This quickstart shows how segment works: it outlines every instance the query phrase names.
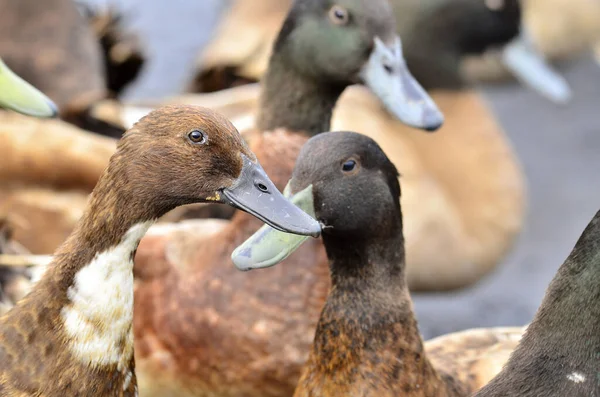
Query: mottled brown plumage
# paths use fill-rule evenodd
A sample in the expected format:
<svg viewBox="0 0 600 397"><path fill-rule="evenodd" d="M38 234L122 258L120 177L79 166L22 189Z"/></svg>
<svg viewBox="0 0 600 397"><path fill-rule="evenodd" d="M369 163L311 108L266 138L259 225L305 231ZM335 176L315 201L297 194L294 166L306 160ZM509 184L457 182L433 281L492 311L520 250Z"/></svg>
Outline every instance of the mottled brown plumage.
<svg viewBox="0 0 600 397"><path fill-rule="evenodd" d="M127 297L127 279L132 276L126 265L132 258L145 226L178 205L215 199L222 189L234 189L245 163L242 156L250 160L255 159L237 131L226 119L211 111L202 108L186 106L171 106L156 110L136 124L121 141L106 171L93 192L87 210L72 235L56 252L52 263L34 290L0 320L0 395L5 396L39 395L47 397L71 395L100 396L114 395L131 396L138 395L134 370L133 339L131 319L133 306L107 308L95 306L93 290L79 291L85 280L84 270L106 266L106 280L92 278L98 289L115 275L125 278L112 287L124 290L114 297L119 301L133 303ZM194 144L187 135L194 130L202 130L205 144ZM125 243L126 251L111 259L112 252ZM107 263L94 264L107 254ZM126 271L119 270L124 263Z"/></svg>

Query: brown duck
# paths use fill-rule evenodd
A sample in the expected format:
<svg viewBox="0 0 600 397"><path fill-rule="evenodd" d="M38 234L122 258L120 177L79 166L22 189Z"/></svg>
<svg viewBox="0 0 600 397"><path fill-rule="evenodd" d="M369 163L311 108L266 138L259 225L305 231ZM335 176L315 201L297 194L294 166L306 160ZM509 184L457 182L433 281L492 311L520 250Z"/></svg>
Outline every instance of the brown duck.
<svg viewBox="0 0 600 397"><path fill-rule="evenodd" d="M44 276L31 292L0 320L0 396L133 396L137 395L133 348L133 259L138 243L152 223L159 217L176 206L197 202L212 201L227 203L249 212L279 229L305 234L319 235L319 224L285 199L268 178L235 128L222 116L203 108L187 106L174 106L158 109L142 119L124 136L91 197L86 211L73 233L57 251Z"/></svg>

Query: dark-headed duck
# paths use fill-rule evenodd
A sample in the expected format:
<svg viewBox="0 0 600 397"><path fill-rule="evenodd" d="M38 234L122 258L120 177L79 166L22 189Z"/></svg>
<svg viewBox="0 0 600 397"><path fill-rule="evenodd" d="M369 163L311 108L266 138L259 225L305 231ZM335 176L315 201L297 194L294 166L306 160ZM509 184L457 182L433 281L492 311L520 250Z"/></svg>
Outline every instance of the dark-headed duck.
<svg viewBox="0 0 600 397"><path fill-rule="evenodd" d="M279 229L309 235L319 235L319 224L284 198L267 176L232 124L220 115L203 108L187 106L172 106L158 109L142 119L121 139L117 150L91 196L85 213L70 237L55 253L53 262L35 288L12 309L0 319L0 396L28 395L59 396L71 395L100 396L114 395L137 396L133 347L133 259L138 243L152 223L163 214L177 206L189 203L211 201L227 203L250 213Z"/></svg>
<svg viewBox="0 0 600 397"><path fill-rule="evenodd" d="M377 144L370 137L350 132L334 132L314 137L303 146L285 193L293 197L294 202L317 219L322 224L322 236L329 263L331 287L317 325L311 352L294 396L466 396L479 386L477 372L481 367L490 368L490 359L479 353L501 348L500 336L507 333L502 329L470 335L468 344L461 337L436 352L440 356L457 354L452 344L460 344L463 349L462 360L437 360L440 366L434 367L419 333L406 280L402 214L400 207L400 189L397 170ZM236 249L232 255L234 263L240 270L269 267L279 263L301 245L304 239L263 227L250 239ZM315 287L316 299L320 298L322 291ZM514 347L507 337L505 348ZM506 359L506 355L494 354L497 359ZM293 265L282 263L278 267Z"/></svg>

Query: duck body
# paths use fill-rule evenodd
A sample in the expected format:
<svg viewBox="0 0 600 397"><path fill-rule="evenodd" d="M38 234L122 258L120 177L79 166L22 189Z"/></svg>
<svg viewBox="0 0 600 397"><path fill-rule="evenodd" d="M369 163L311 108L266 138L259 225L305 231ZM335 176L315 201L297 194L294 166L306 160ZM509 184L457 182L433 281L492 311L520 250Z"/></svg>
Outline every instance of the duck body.
<svg viewBox="0 0 600 397"><path fill-rule="evenodd" d="M487 385L477 393L475 397L512 396L532 397L537 396L600 396L600 385L598 378L600 343L600 308L598 304L600 297L600 212L597 212L582 234L569 256L560 268L549 286L541 305L519 344L501 372Z"/></svg>
<svg viewBox="0 0 600 397"><path fill-rule="evenodd" d="M177 205L200 201L223 201L247 210L283 229L312 234L318 233L318 224L307 215L286 201L270 182L235 129L226 119L205 109L181 106L161 108L140 121L121 142L106 171L92 194L87 210L73 234L58 250L39 284L11 310L0 319L0 392L6 396L39 395L49 396L70 395L104 396L109 395L137 395L133 348L133 258L139 242L152 223L163 214ZM195 170L196 178L186 179L188 166ZM259 180L263 191L252 185ZM164 168L164 160L169 160L170 168ZM150 187L158 182L160 187L154 190Z"/></svg>

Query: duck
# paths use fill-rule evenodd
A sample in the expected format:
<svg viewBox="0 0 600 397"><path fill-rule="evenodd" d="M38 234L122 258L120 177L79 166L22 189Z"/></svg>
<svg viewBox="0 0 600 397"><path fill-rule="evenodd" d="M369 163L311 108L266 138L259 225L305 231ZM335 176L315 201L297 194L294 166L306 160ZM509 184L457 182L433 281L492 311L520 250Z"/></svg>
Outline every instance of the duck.
<svg viewBox="0 0 600 397"><path fill-rule="evenodd" d="M0 0L2 19L0 26L0 52L4 61L12 70L53 99L59 111L60 118L84 129L116 138L122 135L124 129L107 121L95 118L93 114L94 104L107 97L104 66L102 62L100 45L95 39L88 25L72 0L50 0L45 7L39 7L39 3L34 0L15 1L9 0Z"/></svg>
<svg viewBox="0 0 600 397"><path fill-rule="evenodd" d="M600 41L600 4L594 1L582 0L523 0L524 23L530 34L531 42L546 59L554 63L563 64L568 63L580 57L588 55ZM510 79L511 73L496 55L468 59L464 66L464 71L470 78L484 82L502 82Z"/></svg>
<svg viewBox="0 0 600 397"><path fill-rule="evenodd" d="M600 294L600 210L594 216L577 241L573 249L561 266L549 286L539 308L516 348L503 368L492 380L474 395L474 397L506 397L519 396L525 397L546 396L550 397L569 396L596 396L600 391L598 364L600 353L600 308L598 301Z"/></svg>
<svg viewBox="0 0 600 397"><path fill-rule="evenodd" d="M114 395L137 396L133 347L133 259L138 243L152 223L171 208L194 202L211 201L227 203L243 210L283 231L318 236L321 228L316 221L291 203L276 189L233 125L222 116L208 109L188 106L172 106L158 109L142 119L120 140L118 148L92 194L86 211L73 233L55 253L53 261L33 290L0 319L0 395L75 395L98 396Z"/></svg>
<svg viewBox="0 0 600 397"><path fill-rule="evenodd" d="M15 74L3 61L0 57L0 108L9 109L20 113L24 115L42 118L49 118L56 117L58 112L55 103L42 92Z"/></svg>
<svg viewBox="0 0 600 397"><path fill-rule="evenodd" d="M366 135L347 131L337 131L312 137L301 149L292 176L283 193L297 205L320 222L327 259L331 285L313 336L312 347L293 396L469 396L493 370L499 371L511 348L520 340L521 330L503 329L478 330L439 338L428 349L421 338L413 311L406 278L402 212L400 201L401 192L397 169L377 143ZM250 238L232 252L233 263L243 274L267 271L273 268L291 266L286 260L301 255L304 236L292 236L263 226ZM482 379L478 371L485 372Z"/></svg>
<svg viewBox="0 0 600 397"><path fill-rule="evenodd" d="M568 83L545 64L545 58L550 57L557 47L556 43L576 41L564 31L557 35L554 28L565 24L560 10L568 6L572 30L586 30L587 36L599 24L594 24L597 6L586 0L576 0L579 4L574 7L563 0L555 0L548 2L529 0L523 2L524 16L519 36L501 52L489 51L482 55L481 51L473 51L460 67L464 74L474 81L489 80L482 70L490 69L489 63L494 62L548 99L559 104L569 103L572 95ZM196 81L192 88L199 92L212 91L215 83L235 85L248 81L257 81L264 73L268 64L270 43L275 39L279 22L284 18L291 1L262 0L256 3L245 0L235 0L221 22L213 40L200 55L197 62L199 71ZM450 12L441 17L435 17L435 22L442 24L441 28L447 31L456 23L465 28L473 19L461 20L460 10L470 6L471 0L456 2L437 0L425 2L413 0L392 0L401 38L404 32L413 30L414 22L430 10L440 14L436 9L441 7ZM489 0L478 4L492 10L502 11L506 9L521 10L514 0ZM483 17L477 24L485 27L486 14L473 15L466 13L473 18ZM474 44L477 40L471 36L467 44ZM474 35L485 34L486 30L470 33ZM503 26L495 26L494 31L499 32ZM506 25L505 30L515 29L511 25ZM437 38L424 36L423 41ZM460 65L451 65L450 72ZM425 44L431 47L435 40ZM544 35L553 37L540 40ZM255 23L258 17L261 21L260 25ZM427 31L438 33L436 28ZM458 46L462 43L451 43ZM487 30L494 30L488 26Z"/></svg>

